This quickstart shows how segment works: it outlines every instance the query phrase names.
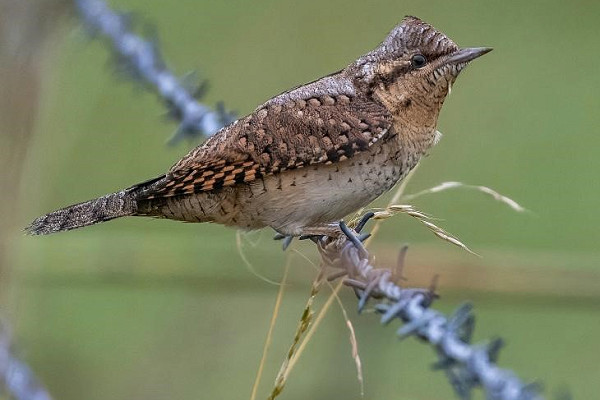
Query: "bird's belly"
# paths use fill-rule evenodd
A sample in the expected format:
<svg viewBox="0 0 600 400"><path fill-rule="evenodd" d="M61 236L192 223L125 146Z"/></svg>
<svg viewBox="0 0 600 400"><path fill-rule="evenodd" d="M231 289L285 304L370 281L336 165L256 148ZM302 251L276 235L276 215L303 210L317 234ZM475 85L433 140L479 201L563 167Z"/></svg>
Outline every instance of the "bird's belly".
<svg viewBox="0 0 600 400"><path fill-rule="evenodd" d="M152 215L193 222L213 222L245 229L257 229L269 226L283 234L297 235L302 234L303 228L314 227L335 222L367 205L383 193L390 189L414 167L419 157L406 157L395 148L384 146L375 146L372 151L356 155L350 159L327 165L319 164L266 176L258 179L249 184L241 184L216 191L204 192L189 196L173 197L147 204L143 215Z"/></svg>
<svg viewBox="0 0 600 400"><path fill-rule="evenodd" d="M329 165L316 165L269 176L252 184L238 194L240 212L236 217L236 223L252 228L263 226L270 226L281 233L296 235L301 234L302 228L316 226L337 221L367 205L376 198L389 189L409 171L381 154L366 154L357 156L349 160Z"/></svg>

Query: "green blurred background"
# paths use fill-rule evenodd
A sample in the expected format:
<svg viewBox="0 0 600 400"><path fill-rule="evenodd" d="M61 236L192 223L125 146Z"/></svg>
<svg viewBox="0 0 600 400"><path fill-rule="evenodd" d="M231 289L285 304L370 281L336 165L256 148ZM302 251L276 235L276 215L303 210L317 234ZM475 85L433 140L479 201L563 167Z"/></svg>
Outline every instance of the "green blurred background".
<svg viewBox="0 0 600 400"><path fill-rule="evenodd" d="M578 399L596 398L600 390L600 249L599 172L600 118L599 2L595 1L371 1L201 1L114 0L111 5L134 13L157 28L164 57L179 75L194 69L210 81L209 104L222 100L242 116L276 93L339 69L376 46L405 14L420 16L464 46L493 46L495 51L472 64L460 77L438 121L444 138L423 163L407 189L412 193L448 180L491 186L531 210L520 215L474 191L454 191L417 199L416 207L443 219L440 223L483 257L477 258L440 241L415 221L401 216L387 221L372 248L381 266L393 264L401 244L409 242L407 285L427 285L433 275L440 274L438 309L449 311L467 299L476 304L478 339L499 335L509 342L499 361L525 378L542 380L549 395L566 387ZM56 399L249 399L278 287L250 273L236 250L236 232L222 227L130 218L49 237L24 237L19 230L33 218L52 209L107 193L162 173L197 143L185 142L171 148L164 144L177 125L164 121L162 104L152 95L114 77L104 43L87 40L66 0L23 1L3 0L0 104L2 136L2 314L12 325L21 356L34 368ZM357 316L351 292L342 297L354 324L365 372L365 399L450 399L454 394L442 373L429 370L435 354L426 346L412 339L398 343L391 328L380 327L374 315ZM361 398L346 328L338 307L332 309L290 379L281 399ZM258 398L265 398L289 344L316 270L296 255ZM241 235L249 259L260 276L281 280L285 256L267 231ZM316 250L306 243L294 247L314 260Z"/></svg>

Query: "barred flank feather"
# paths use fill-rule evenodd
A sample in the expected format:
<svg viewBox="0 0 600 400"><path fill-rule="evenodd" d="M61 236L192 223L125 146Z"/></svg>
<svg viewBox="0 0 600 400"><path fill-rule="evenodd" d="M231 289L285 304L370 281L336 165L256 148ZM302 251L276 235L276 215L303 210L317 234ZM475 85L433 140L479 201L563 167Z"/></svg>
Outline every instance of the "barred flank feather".
<svg viewBox="0 0 600 400"><path fill-rule="evenodd" d="M132 191L129 189L114 193L92 200L67 207L53 212L35 219L25 230L28 234L35 235L44 235L74 229L125 216L135 215L137 209L137 205Z"/></svg>

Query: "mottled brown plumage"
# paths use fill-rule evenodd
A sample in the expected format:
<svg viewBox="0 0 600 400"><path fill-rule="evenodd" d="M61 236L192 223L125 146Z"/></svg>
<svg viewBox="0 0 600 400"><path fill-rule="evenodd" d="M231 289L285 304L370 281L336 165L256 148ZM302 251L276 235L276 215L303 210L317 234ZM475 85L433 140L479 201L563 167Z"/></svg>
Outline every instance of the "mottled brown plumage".
<svg viewBox="0 0 600 400"><path fill-rule="evenodd" d="M173 166L167 174L117 193L51 213L35 220L28 229L29 233L42 234L71 229L122 216L133 215L159 217L196 222L213 222L249 229L269 226L284 234L296 235L328 232L329 224L366 205L404 177L439 138L436 128L439 112L450 87L462 69L473 59L489 51L483 48L461 49L442 33L415 17L407 17L388 36L381 45L338 72L270 99L249 115L222 129L204 144L196 148Z"/></svg>
<svg viewBox="0 0 600 400"><path fill-rule="evenodd" d="M357 97L344 95L325 95L305 99L289 100L282 104L267 103L248 116L238 121L228 128L226 135L219 134L208 140L206 144L195 149L175 165L161 182L140 198L168 197L214 190L224 187L253 182L257 178L317 164L329 164L351 158L354 154L368 150L371 146L386 135L392 124L392 117L384 107Z"/></svg>

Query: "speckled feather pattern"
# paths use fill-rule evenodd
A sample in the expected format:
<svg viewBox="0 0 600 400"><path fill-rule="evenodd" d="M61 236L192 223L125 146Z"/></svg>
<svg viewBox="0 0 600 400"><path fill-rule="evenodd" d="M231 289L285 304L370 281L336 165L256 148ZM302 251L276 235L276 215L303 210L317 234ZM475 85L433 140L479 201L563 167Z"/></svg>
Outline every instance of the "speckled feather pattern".
<svg viewBox="0 0 600 400"><path fill-rule="evenodd" d="M338 72L273 97L247 116L222 129L179 161L164 175L113 194L63 209L39 218L26 230L32 234L42 234L71 229L123 216L136 215L196 222L212 222L248 229L256 229L268 226L284 234L296 235L312 233L367 205L403 178L437 141L436 127L438 115L450 87L466 63L459 64L446 61L460 49L442 33L415 17L406 17L379 46ZM415 69L410 58L415 54L421 54L430 61L424 69Z"/></svg>
<svg viewBox="0 0 600 400"><path fill-rule="evenodd" d="M175 165L164 178L151 188L140 193L138 200L198 193L235 185L251 183L257 178L317 164L330 164L352 158L356 154L367 151L374 144L388 133L392 125L392 118L385 108L375 103L344 95L333 96L325 95L305 99L289 100L283 104L271 103L260 108L250 115L225 128L203 146L195 149Z"/></svg>
<svg viewBox="0 0 600 400"><path fill-rule="evenodd" d="M192 195L166 197L145 202L140 202L140 213L193 222L212 222L239 227L245 229L256 229L269 226L282 233L297 235L304 233L307 227L317 227L326 222L336 221L370 202L389 189L412 169L421 156L408 147L392 146L384 140L372 146L368 151L357 154L351 158L334 163L321 163L257 178L252 183L223 188L219 190L196 193ZM397 138L393 135L386 139L392 142Z"/></svg>

